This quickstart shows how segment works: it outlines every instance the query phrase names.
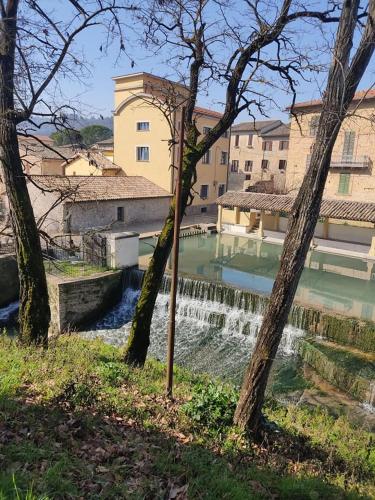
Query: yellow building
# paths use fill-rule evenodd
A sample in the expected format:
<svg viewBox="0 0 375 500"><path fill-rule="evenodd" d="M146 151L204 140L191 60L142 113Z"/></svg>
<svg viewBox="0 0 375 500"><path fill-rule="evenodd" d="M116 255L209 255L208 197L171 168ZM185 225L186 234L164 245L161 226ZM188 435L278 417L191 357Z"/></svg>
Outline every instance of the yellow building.
<svg viewBox="0 0 375 500"><path fill-rule="evenodd" d="M113 137L106 139L99 142L91 146L91 150L100 152L101 153L107 158L113 162L114 156L114 142Z"/></svg>
<svg viewBox="0 0 375 500"><path fill-rule="evenodd" d="M357 93L349 110L349 116L344 120L335 145L332 157L330 170L323 197L337 199L375 202L375 173L373 169L373 162L375 158L375 91L369 91L368 93L362 92ZM296 192L299 188L310 160L311 148L315 140L319 116L321 109L321 100L295 104L295 110L296 116L291 118L290 142L286 180L288 192Z"/></svg>
<svg viewBox="0 0 375 500"><path fill-rule="evenodd" d="M101 175L106 176L122 176L126 175L122 169L102 153L96 150L92 149L78 153L73 157L63 164L64 170L64 175L69 176L97 176Z"/></svg>
<svg viewBox="0 0 375 500"><path fill-rule="evenodd" d="M272 192L283 193L285 186L289 141L289 126L278 120L262 120L241 123L234 125L231 130L231 142L230 157L231 161L228 182L228 190L251 190L263 192Z"/></svg>
<svg viewBox="0 0 375 500"><path fill-rule="evenodd" d="M187 94L187 87L145 72L115 77L114 146L114 162L118 165L129 175L141 175L172 193L175 181L175 169L171 166L177 164L178 152L178 131L180 127L180 105ZM193 205L188 209L190 213L202 213L216 211L215 199L226 191L229 155L229 133L218 140L197 166L197 181L194 187L195 195ZM203 134L215 125L222 115L214 111L202 108L196 108L195 115L198 130Z"/></svg>

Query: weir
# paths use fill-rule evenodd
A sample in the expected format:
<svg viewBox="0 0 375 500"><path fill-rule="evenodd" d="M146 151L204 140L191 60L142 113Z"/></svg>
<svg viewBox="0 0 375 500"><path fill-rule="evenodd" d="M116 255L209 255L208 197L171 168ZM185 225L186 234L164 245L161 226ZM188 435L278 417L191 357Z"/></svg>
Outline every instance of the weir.
<svg viewBox="0 0 375 500"><path fill-rule="evenodd" d="M267 296L231 287L223 284L180 276L178 282L178 293L176 317L176 363L197 371L210 373L239 383L253 349L268 301ZM342 336L347 345L360 343L353 331L367 339L364 343L369 349L374 337L373 325L369 322L331 316L322 311L315 310L295 304L284 332L275 364L276 370L286 364L296 365L301 358L323 375L329 370L321 368L323 361L317 343L313 349L301 349L300 339L304 336L303 345L313 339L318 340L326 328L331 338ZM144 272L138 269L124 271L123 297L120 303L101 320L94 325L94 331L83 333L87 337L98 336L111 343L122 346L126 341L130 327L130 323L139 294ZM165 360L170 277L165 275L162 281L156 303L151 329L150 355L161 360ZM372 410L373 404L370 387L371 381L360 376L359 381L351 374L351 379L341 368L333 373L345 374L345 380L354 380L348 387L342 384L335 384L335 378L331 376L330 381L349 394L366 404L367 410ZM356 387L360 383L361 390L354 390L351 386Z"/></svg>

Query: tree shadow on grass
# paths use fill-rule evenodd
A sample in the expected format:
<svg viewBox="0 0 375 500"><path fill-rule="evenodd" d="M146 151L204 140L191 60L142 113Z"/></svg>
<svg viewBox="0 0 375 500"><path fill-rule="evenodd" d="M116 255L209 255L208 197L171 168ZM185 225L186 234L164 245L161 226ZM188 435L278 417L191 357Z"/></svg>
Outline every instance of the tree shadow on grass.
<svg viewBox="0 0 375 500"><path fill-rule="evenodd" d="M64 403L44 405L25 397L21 399L1 397L0 402L0 498L12 499L17 497L14 486L13 477L22 499L32 484L35 499L44 494L51 498L137 498L147 499L178 498L231 499L239 500L259 498L327 498L338 499L348 497L343 489L327 484L322 477L301 477L288 471L291 458L300 452L292 447L299 442L292 436L285 436L290 450L279 450L285 461L284 473L278 474L271 455L264 454L262 466L258 464L256 458L246 457L233 450L223 454L215 453L202 445L190 443L190 437L171 429L164 432L151 425L149 419L140 424L130 416L107 415L95 410L95 404L88 410L81 410ZM325 460L324 451L304 443L304 448L307 455ZM279 446L277 439L270 446Z"/></svg>

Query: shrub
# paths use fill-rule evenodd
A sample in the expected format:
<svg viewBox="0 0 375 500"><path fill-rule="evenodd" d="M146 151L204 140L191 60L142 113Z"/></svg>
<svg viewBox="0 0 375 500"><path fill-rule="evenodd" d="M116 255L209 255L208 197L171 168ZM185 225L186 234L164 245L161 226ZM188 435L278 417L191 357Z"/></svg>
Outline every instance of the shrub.
<svg viewBox="0 0 375 500"><path fill-rule="evenodd" d="M184 405L183 409L186 415L199 424L207 427L211 430L222 430L226 427L231 426L238 398L238 395L234 388L225 385L212 383L213 382L204 383L200 382L194 388L191 400Z"/></svg>

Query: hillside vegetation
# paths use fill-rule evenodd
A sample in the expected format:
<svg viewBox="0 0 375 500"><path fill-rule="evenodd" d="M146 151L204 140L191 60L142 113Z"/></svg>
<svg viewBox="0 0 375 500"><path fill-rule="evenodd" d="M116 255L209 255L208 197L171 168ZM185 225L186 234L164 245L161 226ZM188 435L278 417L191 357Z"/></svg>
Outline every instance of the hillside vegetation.
<svg viewBox="0 0 375 500"><path fill-rule="evenodd" d="M375 496L375 452L371 434L353 426L343 417L335 419L321 410L294 406L284 407L271 401L267 402L267 417L276 423L262 443L254 443L230 425L238 394L232 386L180 369L176 370L175 400L171 402L164 397L165 365L153 360L148 361L144 370L130 368L122 363L120 351L99 341L85 341L76 336L62 336L48 351L22 347L3 335L0 340L0 499L92 498L163 499L215 499L294 498L298 499L341 498L370 498Z"/></svg>

